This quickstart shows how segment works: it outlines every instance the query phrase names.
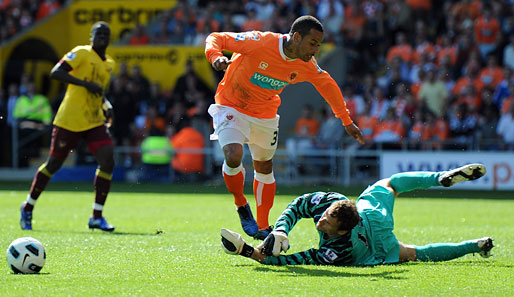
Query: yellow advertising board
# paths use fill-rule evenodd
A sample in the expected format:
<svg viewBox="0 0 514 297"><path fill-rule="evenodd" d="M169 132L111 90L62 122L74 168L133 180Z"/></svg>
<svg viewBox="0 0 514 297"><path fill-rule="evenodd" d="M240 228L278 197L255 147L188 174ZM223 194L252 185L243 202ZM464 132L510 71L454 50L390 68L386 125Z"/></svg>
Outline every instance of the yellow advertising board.
<svg viewBox="0 0 514 297"><path fill-rule="evenodd" d="M176 0L154 0L150 1L138 0L88 0L86 1L75 1L69 8L69 21L70 33L69 40L71 44L89 44L89 34L91 27L95 22L102 21L109 23L111 30L111 38L113 43L116 42L128 32L134 28L137 23L144 25L164 11L176 6Z"/></svg>
<svg viewBox="0 0 514 297"><path fill-rule="evenodd" d="M46 95L53 95L57 94L59 86L58 82L54 80L50 80L49 75L51 69L67 51L71 49L68 37L70 35L69 26L67 26L69 17L66 8L42 23L3 46L0 52L0 74L1 72L0 83L4 89L11 83L19 83L21 77L23 73L29 74L34 80L39 91Z"/></svg>
<svg viewBox="0 0 514 297"><path fill-rule="evenodd" d="M49 78L50 69L70 50L77 45L90 44L89 37L91 25L97 21L103 20L109 22L112 32L113 42L125 31L134 27L137 22L144 24L158 13L175 5L176 0L139 1L123 0L104 1L90 0L86 1L74 1L70 5L12 41L4 45L0 50L0 87L5 88L11 83L18 83L23 72L32 76L39 91L52 99L61 91L62 84ZM121 63L126 63L128 67L139 63L144 74L151 81L159 81L164 89L174 88L176 78L184 73L187 60L192 60L196 71L208 85L214 87L214 80L211 67L205 59L203 46L199 48L183 46L119 46L111 44L107 51L116 61L115 75Z"/></svg>

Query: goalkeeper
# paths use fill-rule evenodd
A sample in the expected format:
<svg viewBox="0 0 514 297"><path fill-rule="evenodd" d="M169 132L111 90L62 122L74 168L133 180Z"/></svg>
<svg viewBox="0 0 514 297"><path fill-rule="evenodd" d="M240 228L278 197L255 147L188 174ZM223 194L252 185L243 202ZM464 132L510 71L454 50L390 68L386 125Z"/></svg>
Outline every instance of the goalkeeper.
<svg viewBox="0 0 514 297"><path fill-rule="evenodd" d="M486 173L486 167L481 164L470 164L453 170L440 172L408 172L395 174L389 178L381 180L370 186L361 194L356 202L347 198L343 194L319 192L305 194L293 200L277 220L276 227L257 248L248 245L239 234L226 229L221 229L222 245L225 252L249 257L261 263L271 265L297 265L306 264L338 266L392 264L410 261L446 261L472 253L478 253L483 257L489 257L494 241L488 237L456 243L439 243L422 246L408 245L398 241L393 233L394 226L393 215L394 200L399 194L417 189L426 189L433 186L451 186L459 182L478 179ZM288 235L298 221L303 218L312 218L320 237L319 247L287 255L280 255L282 251L287 252L289 245Z"/></svg>

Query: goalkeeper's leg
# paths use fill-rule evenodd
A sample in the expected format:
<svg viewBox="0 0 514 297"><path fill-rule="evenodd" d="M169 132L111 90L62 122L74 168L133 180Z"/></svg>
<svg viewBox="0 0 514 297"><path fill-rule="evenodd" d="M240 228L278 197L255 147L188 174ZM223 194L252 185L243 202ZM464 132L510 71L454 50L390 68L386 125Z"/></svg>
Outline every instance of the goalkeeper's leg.
<svg viewBox="0 0 514 297"><path fill-rule="evenodd" d="M398 194L418 189L427 189L433 186L441 186L449 187L459 182L473 180L480 178L486 173L485 165L476 163L478 164L469 164L453 170L438 172L430 172L416 171L399 173L395 174L390 177L390 184L392 187Z"/></svg>
<svg viewBox="0 0 514 297"><path fill-rule="evenodd" d="M458 258L471 253L479 253L480 256L486 258L491 256L491 250L494 246L492 238L488 237L477 239L469 240L458 243L439 243L429 244L422 246L400 244L400 249L399 262L402 263L408 261L434 262L447 261Z"/></svg>
<svg viewBox="0 0 514 297"><path fill-rule="evenodd" d="M398 194L415 190L420 189L427 189L431 187L440 185L438 181L439 172L424 172L420 171L416 172L414 171L412 172L408 172L398 173L391 176L389 180L391 186Z"/></svg>

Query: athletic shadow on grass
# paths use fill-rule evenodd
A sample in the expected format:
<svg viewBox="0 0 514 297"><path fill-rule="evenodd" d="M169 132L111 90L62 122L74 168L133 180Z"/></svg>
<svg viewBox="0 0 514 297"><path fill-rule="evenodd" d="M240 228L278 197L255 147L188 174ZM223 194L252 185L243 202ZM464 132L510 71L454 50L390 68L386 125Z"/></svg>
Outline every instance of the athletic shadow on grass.
<svg viewBox="0 0 514 297"><path fill-rule="evenodd" d="M407 271L407 269L400 267L394 269L394 271L387 271L373 272L371 267L366 267L366 271L361 273L355 271L359 267L333 267L330 269L353 270L351 271L341 271L327 270L320 266L313 266L312 268L308 268L300 266L265 266L261 267L256 267L255 270L259 272L271 272L287 274L287 276L299 276L303 275L311 277L313 276L324 277L363 277L375 279L381 278L382 279L388 279L401 280L406 278L397 275Z"/></svg>
<svg viewBox="0 0 514 297"><path fill-rule="evenodd" d="M9 272L8 275L13 276L31 277L44 276L49 275L52 273L46 272L42 272L30 274L25 274Z"/></svg>
<svg viewBox="0 0 514 297"><path fill-rule="evenodd" d="M146 236L161 236L164 234L155 232L151 233L152 232L147 233L135 232L119 232L115 231L113 232L102 232L102 234L111 235L117 235L122 236L127 235ZM96 232L94 233L98 233L100 232Z"/></svg>
<svg viewBox="0 0 514 297"><path fill-rule="evenodd" d="M477 267L482 267L487 268L491 267L508 268L514 268L514 264L512 264L500 263L495 261L489 260L485 260L481 261L480 259L473 259L475 260L463 261L438 262L421 262L411 263L413 264L437 266L437 265L442 266L452 266L457 267L455 266Z"/></svg>
<svg viewBox="0 0 514 297"><path fill-rule="evenodd" d="M98 230L94 231L87 230L81 231L59 230L37 230L37 232L46 233L53 233L80 234L84 234L102 236L161 236L166 233L164 232L159 232L157 231L145 233L141 232L122 232L118 231L108 232Z"/></svg>

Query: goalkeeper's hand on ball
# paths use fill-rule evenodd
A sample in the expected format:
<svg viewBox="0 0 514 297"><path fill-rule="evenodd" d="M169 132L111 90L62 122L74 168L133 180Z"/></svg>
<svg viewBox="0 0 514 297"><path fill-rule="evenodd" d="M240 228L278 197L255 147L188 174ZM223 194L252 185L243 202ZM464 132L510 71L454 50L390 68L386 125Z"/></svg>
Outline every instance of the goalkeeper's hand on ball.
<svg viewBox="0 0 514 297"><path fill-rule="evenodd" d="M279 256L282 251L286 252L289 248L289 242L287 234L285 232L276 230L271 232L259 246L256 248L261 251L264 255L269 256L273 255L274 256Z"/></svg>

